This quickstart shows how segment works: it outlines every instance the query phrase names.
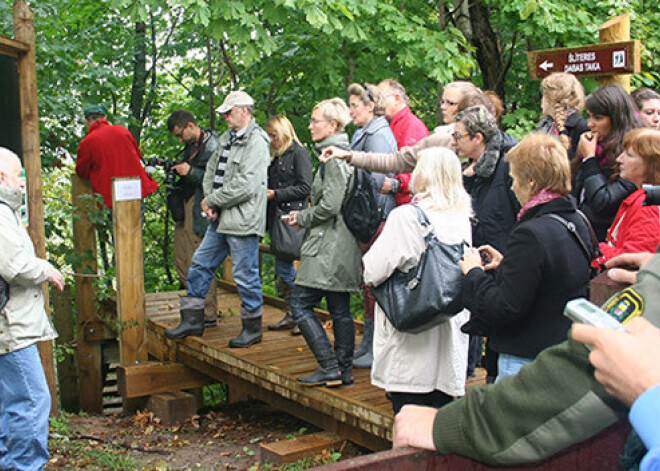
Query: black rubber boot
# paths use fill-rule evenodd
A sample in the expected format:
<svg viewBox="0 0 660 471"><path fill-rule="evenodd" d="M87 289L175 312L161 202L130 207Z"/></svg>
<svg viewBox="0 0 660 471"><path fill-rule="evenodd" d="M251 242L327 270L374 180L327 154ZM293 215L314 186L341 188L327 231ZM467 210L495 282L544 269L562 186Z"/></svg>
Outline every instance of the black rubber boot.
<svg viewBox="0 0 660 471"><path fill-rule="evenodd" d="M362 342L355 352L353 362L353 366L357 368L370 368L373 361L373 344L374 324L372 319L364 318L364 328Z"/></svg>
<svg viewBox="0 0 660 471"><path fill-rule="evenodd" d="M232 348L243 348L262 342L262 317L248 319L242 318L242 331L237 337L229 341L229 346Z"/></svg>
<svg viewBox="0 0 660 471"><path fill-rule="evenodd" d="M308 376L302 376L296 379L299 382L308 386L319 386L336 387L342 385L342 379L337 360L334 354L329 340L319 320L315 317L311 317L304 319L297 323L306 341L316 358L320 366L315 372Z"/></svg>
<svg viewBox="0 0 660 471"><path fill-rule="evenodd" d="M333 321L333 328L335 339L335 353L338 363L339 368L341 373L342 385L346 386L354 384L354 378L352 372L352 367L355 337L355 326L352 318L335 318Z"/></svg>
<svg viewBox="0 0 660 471"><path fill-rule="evenodd" d="M172 339L182 338L188 336L195 336L202 337L204 330L204 309L180 309L181 320L180 323L177 327L165 330L165 337Z"/></svg>
<svg viewBox="0 0 660 471"><path fill-rule="evenodd" d="M290 304L290 300L292 291L292 287L288 286L282 281L278 278L276 285L276 290L281 293L285 304L285 316L281 320L274 324L269 325L267 329L276 331L280 330L284 330L293 329L296 325L291 315Z"/></svg>

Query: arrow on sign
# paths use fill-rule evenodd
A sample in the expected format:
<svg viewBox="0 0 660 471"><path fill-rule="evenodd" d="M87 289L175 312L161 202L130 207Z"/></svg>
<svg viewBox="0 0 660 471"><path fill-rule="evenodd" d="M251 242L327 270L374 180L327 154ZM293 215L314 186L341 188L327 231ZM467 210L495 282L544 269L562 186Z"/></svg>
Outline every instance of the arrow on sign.
<svg viewBox="0 0 660 471"><path fill-rule="evenodd" d="M554 67L554 63L550 62L549 62L546 60L538 66L546 72L551 68Z"/></svg>

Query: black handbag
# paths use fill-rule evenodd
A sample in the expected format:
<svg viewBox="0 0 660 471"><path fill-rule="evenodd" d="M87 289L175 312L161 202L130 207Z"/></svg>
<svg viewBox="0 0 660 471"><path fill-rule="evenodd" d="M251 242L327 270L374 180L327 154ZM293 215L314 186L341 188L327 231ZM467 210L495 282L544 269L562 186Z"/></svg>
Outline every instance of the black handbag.
<svg viewBox="0 0 660 471"><path fill-rule="evenodd" d="M371 288L375 299L393 326L401 332L415 333L427 330L446 321L464 309L462 297L463 283L463 275L458 263L462 257L466 242L452 245L440 242L432 229L425 237L426 247L417 266L405 273L397 269L388 279L379 285ZM432 227L426 215L418 206L414 205L417 210L420 224L425 227Z"/></svg>
<svg viewBox="0 0 660 471"><path fill-rule="evenodd" d="M294 227L289 225L282 220L283 211L278 206L275 211L275 216L270 229L271 251L277 258L286 262L292 262L297 259L300 259L300 253L303 240L306 230L303 228Z"/></svg>

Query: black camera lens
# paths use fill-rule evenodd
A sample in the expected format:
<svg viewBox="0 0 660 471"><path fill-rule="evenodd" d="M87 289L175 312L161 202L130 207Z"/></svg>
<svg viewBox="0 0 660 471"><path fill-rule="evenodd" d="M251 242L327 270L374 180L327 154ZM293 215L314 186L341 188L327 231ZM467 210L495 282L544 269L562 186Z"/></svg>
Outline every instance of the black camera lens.
<svg viewBox="0 0 660 471"><path fill-rule="evenodd" d="M660 185L643 184L642 187L646 194L645 200L643 206L660 205Z"/></svg>

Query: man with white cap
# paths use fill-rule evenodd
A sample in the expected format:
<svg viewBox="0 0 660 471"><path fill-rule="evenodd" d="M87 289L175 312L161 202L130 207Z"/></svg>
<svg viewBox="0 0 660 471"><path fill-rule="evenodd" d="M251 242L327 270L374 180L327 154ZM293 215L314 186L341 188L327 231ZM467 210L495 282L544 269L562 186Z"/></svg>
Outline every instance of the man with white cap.
<svg viewBox="0 0 660 471"><path fill-rule="evenodd" d="M188 292L180 301L181 323L176 327L165 332L168 338L179 338L191 335L202 336L204 329L204 299L208 291L216 269L227 256L231 256L232 273L236 282L241 304L240 310L242 323L242 332L229 342L230 347L244 348L262 341L262 312L263 296L259 270L258 239L265 234L266 217L267 170L270 160L268 135L258 125L253 117L254 100L242 90L229 93L222 104L216 111L222 115L230 129L220 137L218 148L208 161L203 181L204 197L200 205L209 224L203 240L193 257L187 280Z"/></svg>

